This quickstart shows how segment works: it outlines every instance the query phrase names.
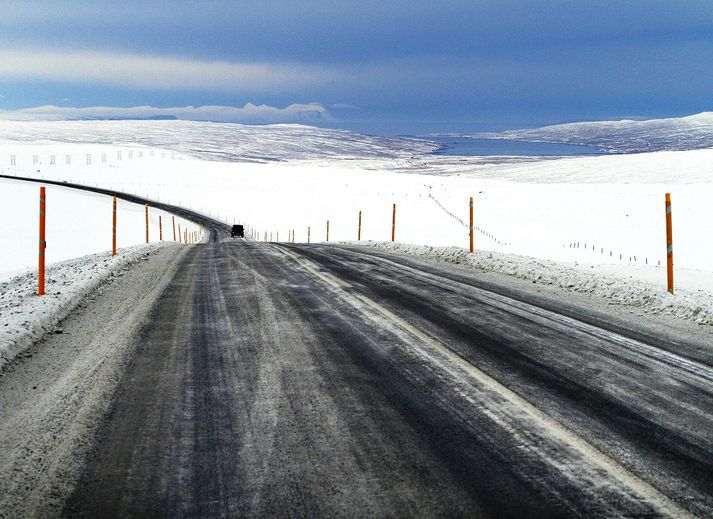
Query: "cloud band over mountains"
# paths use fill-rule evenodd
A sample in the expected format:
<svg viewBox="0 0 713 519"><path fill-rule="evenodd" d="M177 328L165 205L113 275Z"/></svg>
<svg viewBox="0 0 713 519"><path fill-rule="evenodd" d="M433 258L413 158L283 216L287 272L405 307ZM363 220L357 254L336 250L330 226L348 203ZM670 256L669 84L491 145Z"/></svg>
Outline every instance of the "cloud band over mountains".
<svg viewBox="0 0 713 519"><path fill-rule="evenodd" d="M54 106L50 105L10 111L0 111L0 119L5 120L101 120L124 119L171 119L197 121L223 122L251 124L288 123L321 123L331 121L332 117L326 108L319 103L293 104L284 108L248 103L242 107L220 106L179 107L159 108L150 106L122 107L90 107L82 108Z"/></svg>

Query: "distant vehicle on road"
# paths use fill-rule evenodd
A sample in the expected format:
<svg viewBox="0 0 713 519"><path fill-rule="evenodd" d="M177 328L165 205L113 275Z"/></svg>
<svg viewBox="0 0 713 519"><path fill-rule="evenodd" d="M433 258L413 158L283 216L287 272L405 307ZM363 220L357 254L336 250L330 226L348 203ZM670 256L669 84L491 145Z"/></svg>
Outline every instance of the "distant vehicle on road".
<svg viewBox="0 0 713 519"><path fill-rule="evenodd" d="M233 225L231 229L231 237L239 237L243 238L244 236L244 230L243 225Z"/></svg>

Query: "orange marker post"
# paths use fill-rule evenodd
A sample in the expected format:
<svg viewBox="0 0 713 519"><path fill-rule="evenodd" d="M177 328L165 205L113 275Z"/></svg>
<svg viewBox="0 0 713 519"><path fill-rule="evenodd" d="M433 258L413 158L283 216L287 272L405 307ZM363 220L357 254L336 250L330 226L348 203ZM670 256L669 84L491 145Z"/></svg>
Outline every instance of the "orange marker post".
<svg viewBox="0 0 713 519"><path fill-rule="evenodd" d="M326 241L329 242L329 230L330 225L329 220L327 220L326 229Z"/></svg>
<svg viewBox="0 0 713 519"><path fill-rule="evenodd" d="M45 186L40 186L39 227L39 246L38 269L38 290L37 294L40 296L45 295L45 262L46 240L46 190Z"/></svg>
<svg viewBox="0 0 713 519"><path fill-rule="evenodd" d="M473 209L474 205L473 201L473 197L470 197L469 206L469 247L470 253L474 253L474 226Z"/></svg>
<svg viewBox="0 0 713 519"><path fill-rule="evenodd" d="M181 243L181 235L182 237L181 231L180 222L178 225L178 242Z"/></svg>
<svg viewBox="0 0 713 519"><path fill-rule="evenodd" d="M148 206L149 205L145 204L145 217L146 237L146 242L148 245L149 241L149 221Z"/></svg>
<svg viewBox="0 0 713 519"><path fill-rule="evenodd" d="M361 239L362 219L362 212L360 209L358 216L358 241L362 240Z"/></svg>
<svg viewBox="0 0 713 519"><path fill-rule="evenodd" d="M159 233L160 241L163 241L162 228L162 218L160 214L159 217Z"/></svg>
<svg viewBox="0 0 713 519"><path fill-rule="evenodd" d="M396 214L396 203L393 203L392 216L392 224L391 241L394 242L395 240L395 234Z"/></svg>
<svg viewBox="0 0 713 519"><path fill-rule="evenodd" d="M175 218L176 217L172 216L173 238L174 243L176 240L176 229ZM179 233L180 235L180 230Z"/></svg>
<svg viewBox="0 0 713 519"><path fill-rule="evenodd" d="M113 198L113 204L112 227L112 256L116 256L116 252L117 246L116 247L117 240L116 242L117 226L117 200L115 195Z"/></svg>
<svg viewBox="0 0 713 519"><path fill-rule="evenodd" d="M665 198L666 222L666 233L667 255L667 277L668 291L672 294L674 294L674 283L673 260L672 233L672 216L671 197L670 193L666 193Z"/></svg>

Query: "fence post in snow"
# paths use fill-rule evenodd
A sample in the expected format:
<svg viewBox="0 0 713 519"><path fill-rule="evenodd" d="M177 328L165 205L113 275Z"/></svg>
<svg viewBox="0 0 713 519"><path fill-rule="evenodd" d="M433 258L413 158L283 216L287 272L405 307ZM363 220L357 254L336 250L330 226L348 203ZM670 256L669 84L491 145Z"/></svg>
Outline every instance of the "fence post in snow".
<svg viewBox="0 0 713 519"><path fill-rule="evenodd" d="M474 253L474 234L473 201L473 197L470 197L469 204L469 247L470 253Z"/></svg>
<svg viewBox="0 0 713 519"><path fill-rule="evenodd" d="M329 220L327 220L326 227L326 240L328 243L329 239L329 230L330 225Z"/></svg>
<svg viewBox="0 0 713 519"><path fill-rule="evenodd" d="M396 214L396 203L393 203L392 212L392 224L391 241L394 242L395 240L395 234Z"/></svg>
<svg viewBox="0 0 713 519"><path fill-rule="evenodd" d="M162 232L162 218L160 214L159 217L159 233L160 241L163 241Z"/></svg>
<svg viewBox="0 0 713 519"><path fill-rule="evenodd" d="M311 241L311 228L312 227L308 226L307 235L307 243L309 244Z"/></svg>
<svg viewBox="0 0 713 519"><path fill-rule="evenodd" d="M145 220L146 242L148 245L149 241L149 219L148 208L148 204L145 204Z"/></svg>
<svg viewBox="0 0 713 519"><path fill-rule="evenodd" d="M45 295L45 261L46 239L45 231L46 229L46 190L45 186L40 186L39 227L39 244L38 267L38 290L37 294L40 296Z"/></svg>
<svg viewBox="0 0 713 519"><path fill-rule="evenodd" d="M358 216L358 241L362 240L361 239L362 219L362 212L360 209Z"/></svg>
<svg viewBox="0 0 713 519"><path fill-rule="evenodd" d="M670 193L666 193L665 198L666 222L666 233L667 255L667 280L668 290L672 295L674 292L674 284L673 261L672 232L672 218L671 197Z"/></svg>
<svg viewBox="0 0 713 519"><path fill-rule="evenodd" d="M175 218L176 217L172 216L173 238L174 243L176 240L176 233Z"/></svg>
<svg viewBox="0 0 713 519"><path fill-rule="evenodd" d="M178 243L181 243L182 238L181 231L180 222L178 225Z"/></svg>
<svg viewBox="0 0 713 519"><path fill-rule="evenodd" d="M113 200L112 223L112 256L116 256L116 242L117 220L117 201L116 196L113 196Z"/></svg>

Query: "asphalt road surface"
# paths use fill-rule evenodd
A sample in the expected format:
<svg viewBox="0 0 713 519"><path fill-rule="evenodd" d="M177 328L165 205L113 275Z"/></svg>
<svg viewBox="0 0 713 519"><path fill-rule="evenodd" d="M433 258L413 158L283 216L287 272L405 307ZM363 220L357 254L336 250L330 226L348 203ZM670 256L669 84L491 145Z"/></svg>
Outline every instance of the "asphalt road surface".
<svg viewBox="0 0 713 519"><path fill-rule="evenodd" d="M184 254L134 339L134 347L63 512L71 517L372 516L571 517L634 516L713 516L713 365L711 351L687 346L685 338L667 340L568 308L550 308L520 293L497 290L473 276L387 254L339 246L264 243L228 238L224 227L205 219L201 223L211 230L211 242L194 246Z"/></svg>
<svg viewBox="0 0 713 519"><path fill-rule="evenodd" d="M66 511L71 515L106 516L222 516L445 515L543 517L683 515L686 509L703 516L713 511L713 368L555 313L485 291L470 284L370 254L327 246L273 245L239 240L212 242L190 251L154 309L155 315L140 337L140 344Z"/></svg>

